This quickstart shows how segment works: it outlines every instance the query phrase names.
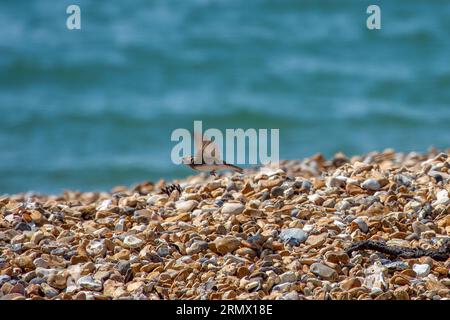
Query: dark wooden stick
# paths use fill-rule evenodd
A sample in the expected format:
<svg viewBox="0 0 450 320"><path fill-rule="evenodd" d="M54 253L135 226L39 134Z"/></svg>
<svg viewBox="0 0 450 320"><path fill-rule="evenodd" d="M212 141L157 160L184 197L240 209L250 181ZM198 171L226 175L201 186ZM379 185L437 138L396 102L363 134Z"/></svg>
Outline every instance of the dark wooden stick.
<svg viewBox="0 0 450 320"><path fill-rule="evenodd" d="M428 256L437 261L446 261L450 256L450 239L444 239L444 245L439 248L434 250L432 249L412 248L393 246L389 246L385 243L380 241L366 240L357 242L346 249L346 253L350 255L353 251L366 250L374 250L392 256L410 259L411 258L418 258L424 256Z"/></svg>

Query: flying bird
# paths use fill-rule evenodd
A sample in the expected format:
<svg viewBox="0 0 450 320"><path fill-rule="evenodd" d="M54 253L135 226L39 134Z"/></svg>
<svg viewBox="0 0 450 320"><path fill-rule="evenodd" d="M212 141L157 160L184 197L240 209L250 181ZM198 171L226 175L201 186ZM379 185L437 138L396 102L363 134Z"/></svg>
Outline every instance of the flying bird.
<svg viewBox="0 0 450 320"><path fill-rule="evenodd" d="M195 137L197 150L196 151L195 156L190 156L183 158L183 163L191 168L191 169L199 171L208 171L211 175L216 176L216 171L221 170L231 170L239 173L243 173L243 169L235 165L227 163L223 160L220 159L220 155L217 147L214 142L208 139L204 139L201 135L196 134Z"/></svg>

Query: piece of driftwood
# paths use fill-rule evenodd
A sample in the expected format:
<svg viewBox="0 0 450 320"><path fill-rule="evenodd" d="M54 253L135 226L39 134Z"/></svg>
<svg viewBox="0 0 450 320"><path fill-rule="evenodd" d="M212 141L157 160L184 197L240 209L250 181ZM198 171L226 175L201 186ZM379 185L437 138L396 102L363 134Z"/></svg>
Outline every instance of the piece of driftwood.
<svg viewBox="0 0 450 320"><path fill-rule="evenodd" d="M446 261L450 256L450 239L445 239L443 246L435 250L431 249L413 248L402 247L394 246L388 246L385 242L379 241L368 240L360 241L352 245L346 249L347 254L351 254L353 251L368 250L372 250L380 252L391 256L405 258L418 258L424 256L428 256L437 261Z"/></svg>

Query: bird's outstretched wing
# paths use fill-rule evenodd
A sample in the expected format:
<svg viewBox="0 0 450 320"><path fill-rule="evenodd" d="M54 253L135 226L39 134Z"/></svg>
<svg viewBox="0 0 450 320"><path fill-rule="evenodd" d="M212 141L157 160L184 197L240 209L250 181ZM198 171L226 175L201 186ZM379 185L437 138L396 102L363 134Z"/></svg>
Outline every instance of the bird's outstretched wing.
<svg viewBox="0 0 450 320"><path fill-rule="evenodd" d="M209 138L203 137L199 134L195 134L194 138L195 140L196 151L195 153L194 160L199 163L217 164L221 164L222 162L219 149L217 145L211 140Z"/></svg>

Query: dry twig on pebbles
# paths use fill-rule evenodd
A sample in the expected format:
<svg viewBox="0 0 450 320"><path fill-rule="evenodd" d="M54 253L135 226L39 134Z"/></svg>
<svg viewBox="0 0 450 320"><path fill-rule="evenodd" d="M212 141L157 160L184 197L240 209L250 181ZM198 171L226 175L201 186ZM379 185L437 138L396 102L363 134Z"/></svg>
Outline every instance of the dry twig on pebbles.
<svg viewBox="0 0 450 320"><path fill-rule="evenodd" d="M350 255L355 251L366 250L372 250L387 254L395 258L405 258L409 259L422 257L427 256L437 261L447 261L450 257L450 239L444 239L444 244L437 249L408 248L406 247L389 246L384 242L378 241L364 240L356 243L346 249L346 253Z"/></svg>

